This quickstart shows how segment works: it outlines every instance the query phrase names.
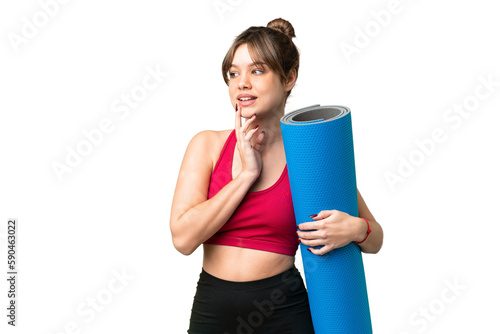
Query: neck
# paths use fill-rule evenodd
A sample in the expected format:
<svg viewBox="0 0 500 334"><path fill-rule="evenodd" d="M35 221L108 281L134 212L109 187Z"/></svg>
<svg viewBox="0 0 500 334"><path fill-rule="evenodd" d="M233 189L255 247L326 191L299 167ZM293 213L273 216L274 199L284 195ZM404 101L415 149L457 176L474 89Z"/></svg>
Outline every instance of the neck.
<svg viewBox="0 0 500 334"><path fill-rule="evenodd" d="M265 131L265 135L261 150L261 152L268 150L277 146L282 146L282 136L280 123L280 119L284 113L284 109L280 112L273 113L267 117L261 117L257 116L254 122L255 125L259 125L259 130L255 135L252 141L253 142L260 132Z"/></svg>

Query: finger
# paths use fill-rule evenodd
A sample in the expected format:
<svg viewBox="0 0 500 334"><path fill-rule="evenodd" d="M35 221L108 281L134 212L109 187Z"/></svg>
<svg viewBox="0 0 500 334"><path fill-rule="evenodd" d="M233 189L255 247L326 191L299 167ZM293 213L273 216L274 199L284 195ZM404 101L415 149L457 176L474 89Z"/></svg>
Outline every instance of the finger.
<svg viewBox="0 0 500 334"><path fill-rule="evenodd" d="M241 126L241 111L239 106L237 102L236 104L235 111L235 127L236 133L238 133Z"/></svg>
<svg viewBox="0 0 500 334"><path fill-rule="evenodd" d="M315 214L308 216L312 219L316 220L320 220L326 218L330 215L329 212L331 211L327 210L323 210Z"/></svg>
<svg viewBox="0 0 500 334"><path fill-rule="evenodd" d="M305 232L305 231L300 232L300 230L297 234L301 239L310 240L319 239L323 240L325 239L325 235L324 231L312 230L314 231L309 231Z"/></svg>
<svg viewBox="0 0 500 334"><path fill-rule="evenodd" d="M264 139L265 135L265 131L262 131L257 137L254 145L255 151L256 149L259 153L260 152Z"/></svg>
<svg viewBox="0 0 500 334"><path fill-rule="evenodd" d="M258 130L259 126L257 125L256 127L248 131L245 135L245 141L246 139L249 143L250 141L254 135Z"/></svg>
<svg viewBox="0 0 500 334"><path fill-rule="evenodd" d="M242 112L242 108L237 102L236 104L235 127L235 131L237 143L238 145L242 145L244 142L244 137L246 129L245 127L244 129L244 123L242 123L242 115L241 117Z"/></svg>
<svg viewBox="0 0 500 334"><path fill-rule="evenodd" d="M327 241L325 240L319 239L309 240L301 238L298 241L307 246L313 247L322 246L323 246L327 244Z"/></svg>
<svg viewBox="0 0 500 334"><path fill-rule="evenodd" d="M237 141L239 139L238 136L240 131L241 125L241 112L239 109L238 102L236 102L236 104L234 116L234 129L236 133L236 137Z"/></svg>
<svg viewBox="0 0 500 334"><path fill-rule="evenodd" d="M316 217L315 217L312 219L319 220L327 218L335 213L336 210L323 210L319 212Z"/></svg>
<svg viewBox="0 0 500 334"><path fill-rule="evenodd" d="M326 245L318 249L314 248L308 248L308 250L312 253L316 255L323 255L329 252L332 248Z"/></svg>
<svg viewBox="0 0 500 334"><path fill-rule="evenodd" d="M243 133L246 133L251 124L253 123L256 118L256 117L255 113L253 116L246 120L242 127L243 131Z"/></svg>
<svg viewBox="0 0 500 334"><path fill-rule="evenodd" d="M312 230L316 230L317 226L316 222L306 222L298 225L298 228L303 231Z"/></svg>

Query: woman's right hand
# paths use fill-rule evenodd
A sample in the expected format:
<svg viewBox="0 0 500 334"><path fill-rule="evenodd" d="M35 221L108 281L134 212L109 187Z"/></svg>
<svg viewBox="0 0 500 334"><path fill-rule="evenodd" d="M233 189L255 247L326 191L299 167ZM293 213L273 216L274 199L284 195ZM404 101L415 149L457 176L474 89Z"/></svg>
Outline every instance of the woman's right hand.
<svg viewBox="0 0 500 334"><path fill-rule="evenodd" d="M249 129L255 120L257 115L254 115L250 118L242 125L241 122L241 107L236 103L235 132L237 140L237 146L242 165L241 174L248 175L254 182L259 176L262 169L262 157L260 151L265 135L264 131L257 135L253 145L252 144L252 139L258 130L258 125L251 129Z"/></svg>

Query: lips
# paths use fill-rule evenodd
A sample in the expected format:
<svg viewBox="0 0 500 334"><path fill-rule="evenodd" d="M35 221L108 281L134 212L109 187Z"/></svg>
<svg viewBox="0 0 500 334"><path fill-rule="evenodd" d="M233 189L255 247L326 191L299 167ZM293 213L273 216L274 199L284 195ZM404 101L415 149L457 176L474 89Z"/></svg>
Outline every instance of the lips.
<svg viewBox="0 0 500 334"><path fill-rule="evenodd" d="M237 98L238 100L243 102L246 101L254 100L258 97L252 95L246 94L241 94L237 96Z"/></svg>
<svg viewBox="0 0 500 334"><path fill-rule="evenodd" d="M242 106L246 107L249 106L254 103L257 98L258 97L248 94L241 94L237 96L237 100L239 101L239 105Z"/></svg>

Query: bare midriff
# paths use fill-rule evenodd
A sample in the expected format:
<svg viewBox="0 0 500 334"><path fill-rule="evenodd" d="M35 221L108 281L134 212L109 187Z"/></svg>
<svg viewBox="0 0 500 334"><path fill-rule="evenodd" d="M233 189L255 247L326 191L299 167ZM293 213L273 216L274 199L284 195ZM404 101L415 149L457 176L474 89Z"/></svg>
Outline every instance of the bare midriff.
<svg viewBox="0 0 500 334"><path fill-rule="evenodd" d="M280 274L293 266L294 262L294 256L287 255L264 251L238 247L221 245L208 244L204 244L203 269L208 273L216 277L224 280L240 282L258 280Z"/></svg>

